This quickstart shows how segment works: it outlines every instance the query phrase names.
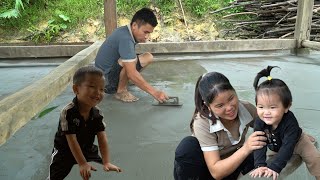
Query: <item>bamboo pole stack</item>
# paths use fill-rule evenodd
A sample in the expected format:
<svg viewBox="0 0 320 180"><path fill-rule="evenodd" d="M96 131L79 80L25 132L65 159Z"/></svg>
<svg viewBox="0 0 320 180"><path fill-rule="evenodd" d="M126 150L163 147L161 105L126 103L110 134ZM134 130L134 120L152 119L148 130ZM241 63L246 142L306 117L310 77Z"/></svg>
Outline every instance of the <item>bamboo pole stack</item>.
<svg viewBox="0 0 320 180"><path fill-rule="evenodd" d="M211 12L213 14L229 9L243 7L244 12L236 13L230 13L224 16L222 22L229 23L233 23L232 29L224 29L222 30L227 36L232 35L244 39L265 38L263 39L276 38L293 38L294 34L295 24L297 14L298 0L235 0L230 6ZM315 0L314 2L313 15L311 27L311 31L310 40L316 41L320 41L320 0ZM239 15L248 15L249 19L239 19Z"/></svg>

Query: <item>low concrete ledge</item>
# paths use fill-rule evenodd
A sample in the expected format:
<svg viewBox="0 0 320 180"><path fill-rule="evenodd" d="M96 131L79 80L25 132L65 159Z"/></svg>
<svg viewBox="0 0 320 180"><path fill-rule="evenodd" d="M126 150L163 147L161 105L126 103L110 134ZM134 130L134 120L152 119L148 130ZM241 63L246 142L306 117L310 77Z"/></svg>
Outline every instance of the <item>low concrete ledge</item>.
<svg viewBox="0 0 320 180"><path fill-rule="evenodd" d="M30 46L0 46L0 58L24 58L45 57L69 57L73 56L79 52L80 51L90 46L89 44L73 45L67 45L63 44L65 45L50 45Z"/></svg>
<svg viewBox="0 0 320 180"><path fill-rule="evenodd" d="M172 53L170 54L179 53L194 53L217 52L229 52L252 51L274 50L295 49L296 47L296 40L292 39L252 39L248 40L229 40L207 41L178 42L167 42L145 43L141 43L136 46L137 53L151 52L152 53L159 54ZM73 56L73 55L89 46L90 45L51 45L47 46L0 46L0 58L14 58L25 57L29 58L34 57L52 57ZM100 45L104 42L102 41L98 41L94 44Z"/></svg>
<svg viewBox="0 0 320 180"><path fill-rule="evenodd" d="M98 42L85 49L78 53L74 56L53 70L46 76L27 87L19 91L12 95L7 97L0 102L0 145L6 142L6 140L10 137L19 129L23 126L33 117L66 88L70 81L75 71L79 68L90 63L92 61L93 61L100 46L100 42Z"/></svg>
<svg viewBox="0 0 320 180"><path fill-rule="evenodd" d="M230 40L208 41L199 41L191 42L173 43L169 42L165 43L143 43L137 45L137 53L149 52L154 53L182 53L215 52L229 52L250 51L273 50L293 49L296 48L296 40L292 39L252 39L248 40Z"/></svg>

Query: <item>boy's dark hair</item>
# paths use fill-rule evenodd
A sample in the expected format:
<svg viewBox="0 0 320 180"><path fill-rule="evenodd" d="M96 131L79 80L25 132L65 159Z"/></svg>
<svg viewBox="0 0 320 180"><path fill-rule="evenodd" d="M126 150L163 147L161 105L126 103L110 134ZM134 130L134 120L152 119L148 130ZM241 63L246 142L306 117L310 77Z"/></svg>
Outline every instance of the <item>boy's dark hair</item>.
<svg viewBox="0 0 320 180"><path fill-rule="evenodd" d="M209 108L208 108L218 94L229 90L235 91L231 84L230 83L227 77L222 74L218 72L211 72L199 77L195 87L195 95L194 99L195 103L195 109L193 117L190 123L190 127L192 132L193 132L193 125L194 119L198 112L201 116L212 120L213 124L217 123L216 122L216 118L211 111L212 116L211 117L209 116L210 112Z"/></svg>
<svg viewBox="0 0 320 180"><path fill-rule="evenodd" d="M257 75L254 80L253 86L255 89L256 92L255 101L257 105L257 96L261 94L265 94L267 95L275 93L279 96L284 108L287 108L291 105L292 101L292 97L290 89L288 87L285 82L279 79L277 79L271 78L270 73L273 68L278 66L268 66L267 68L260 71ZM261 77L268 77L268 79L263 82L259 85L258 84L259 81Z"/></svg>
<svg viewBox="0 0 320 180"><path fill-rule="evenodd" d="M78 85L80 85L83 81L84 83L85 77L88 74L93 75L97 75L103 77L104 77L103 72L102 70L94 66L85 66L80 68L75 72L75 73L73 77L73 84Z"/></svg>
<svg viewBox="0 0 320 180"><path fill-rule="evenodd" d="M155 15L151 9L147 8L143 8L141 9L135 13L132 19L130 24L132 25L134 21L135 22L140 26L145 24L149 24L154 27L156 27L158 23Z"/></svg>

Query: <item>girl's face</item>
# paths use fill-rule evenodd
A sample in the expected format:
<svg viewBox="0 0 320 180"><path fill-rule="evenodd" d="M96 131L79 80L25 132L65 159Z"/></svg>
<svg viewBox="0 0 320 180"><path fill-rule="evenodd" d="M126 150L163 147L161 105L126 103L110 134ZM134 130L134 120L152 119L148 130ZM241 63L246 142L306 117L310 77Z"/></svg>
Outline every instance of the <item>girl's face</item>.
<svg viewBox="0 0 320 180"><path fill-rule="evenodd" d="M231 90L229 90L222 92L218 93L218 94L210 105L210 107L213 113L221 119L230 121L235 120L238 114L238 103L239 103L237 95L235 91Z"/></svg>
<svg viewBox="0 0 320 180"><path fill-rule="evenodd" d="M287 113L290 107L286 108L284 107L282 102L281 101L280 96L274 93L270 94L266 94L262 93L257 96L257 113L260 119L269 125L272 125L273 129L276 129L278 125L282 119L284 113Z"/></svg>

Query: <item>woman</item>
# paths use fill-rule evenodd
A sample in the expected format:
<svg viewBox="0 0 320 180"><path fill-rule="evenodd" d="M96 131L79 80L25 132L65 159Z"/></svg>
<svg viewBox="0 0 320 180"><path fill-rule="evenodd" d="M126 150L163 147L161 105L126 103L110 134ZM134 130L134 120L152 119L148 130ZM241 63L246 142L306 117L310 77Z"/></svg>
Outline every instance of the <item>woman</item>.
<svg viewBox="0 0 320 180"><path fill-rule="evenodd" d="M245 137L249 127L253 125L254 118L257 117L256 108L250 103L238 100L237 94L227 78L223 74L216 72L212 72L198 78L195 90L195 104L196 108L192 120L190 124L192 135L183 139L178 146L175 153L174 172L174 178L177 180L184 180L195 179L199 180L218 179L237 179L240 173L245 174L252 170L254 166L252 153L254 149L259 149L266 145L266 138L264 132L258 131L250 135L245 142Z"/></svg>

